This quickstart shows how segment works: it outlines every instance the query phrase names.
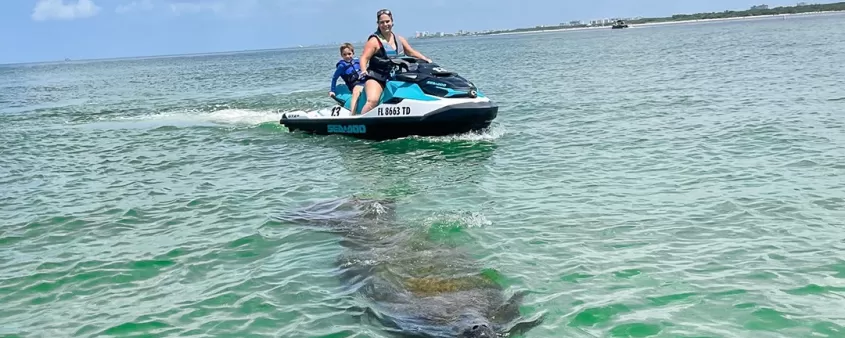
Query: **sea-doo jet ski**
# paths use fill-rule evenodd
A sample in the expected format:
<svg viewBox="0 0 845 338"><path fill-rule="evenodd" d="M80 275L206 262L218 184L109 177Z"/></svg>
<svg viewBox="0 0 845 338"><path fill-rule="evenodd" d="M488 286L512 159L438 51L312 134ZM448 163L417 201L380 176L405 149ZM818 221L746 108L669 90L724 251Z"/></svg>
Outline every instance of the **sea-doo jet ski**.
<svg viewBox="0 0 845 338"><path fill-rule="evenodd" d="M343 134L365 139L380 140L399 138L413 135L424 136L439 136L483 130L488 127L498 114L498 106L488 98L471 82L456 73L444 69L437 64L413 57L404 56L390 59L393 66L393 72L386 84L378 105L362 115L351 115L350 105L351 93L345 85L337 86L335 100L338 104L334 106L307 113L296 112L283 114L279 122L292 132L298 130L308 133L324 135L331 134ZM360 112L366 102L366 94L363 90L358 99L356 112Z"/></svg>

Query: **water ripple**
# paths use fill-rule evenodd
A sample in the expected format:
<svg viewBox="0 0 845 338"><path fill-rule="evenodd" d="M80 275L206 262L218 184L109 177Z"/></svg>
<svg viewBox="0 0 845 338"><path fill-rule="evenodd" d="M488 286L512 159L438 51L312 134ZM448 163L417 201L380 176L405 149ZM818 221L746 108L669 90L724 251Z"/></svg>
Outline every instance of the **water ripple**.
<svg viewBox="0 0 845 338"><path fill-rule="evenodd" d="M599 30L419 41L414 46L475 82L502 106L491 131L444 137L415 137L381 142L291 134L277 124L281 112L325 108L325 74L337 58L335 48L13 66L0 68L0 111L4 129L0 136L0 214L5 221L0 230L0 334L28 336L179 335L386 337L386 333L348 286L339 283L336 259L342 250L338 237L278 221L274 217L317 199L356 195L396 199L399 223L424 230L430 239L464 247L510 289L533 291L520 309L526 316L546 313L546 323L528 332L526 337L603 336L837 337L845 334L845 262L839 253L845 250L845 186L844 175L845 124L840 117L842 67L829 67L842 59L838 16ZM472 63L492 56L510 67L477 67Z"/></svg>

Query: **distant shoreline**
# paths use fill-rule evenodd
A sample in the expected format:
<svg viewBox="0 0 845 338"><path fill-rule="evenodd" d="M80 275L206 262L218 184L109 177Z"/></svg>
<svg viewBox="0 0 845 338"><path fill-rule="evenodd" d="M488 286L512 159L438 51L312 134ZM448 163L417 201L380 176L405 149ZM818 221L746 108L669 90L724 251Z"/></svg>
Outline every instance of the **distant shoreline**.
<svg viewBox="0 0 845 338"><path fill-rule="evenodd" d="M628 28L637 27L646 27L658 25L681 24L735 20L747 20L804 15L808 16L817 15L831 15L845 12L845 2L824 4L800 4L796 6L787 6L770 8L763 6L756 6L746 10L687 14L677 14L667 17L623 19L628 24ZM487 30L479 32L461 32L457 34L447 33L447 34L419 36L414 38L418 40L441 39L446 38L535 33L546 32L572 31L602 29L611 29L612 23L605 23L597 25L585 24L580 21L573 21L572 24L565 24L508 29L496 30ZM612 19L613 23L618 19Z"/></svg>
<svg viewBox="0 0 845 338"><path fill-rule="evenodd" d="M674 25L712 22L731 21L771 19L777 17L802 16L828 15L845 13L845 11L830 11L826 12L818 12L796 13L767 15L740 17L701 19L685 20L672 21L652 22L637 24L629 24L629 27L623 29L629 29L637 27L662 26L667 25ZM607 29L611 29L610 26L590 26L592 27L554 28L542 30L507 32L474 35L460 36L428 37L420 40L434 39L438 39L454 37L471 37L508 35L568 31L596 30Z"/></svg>

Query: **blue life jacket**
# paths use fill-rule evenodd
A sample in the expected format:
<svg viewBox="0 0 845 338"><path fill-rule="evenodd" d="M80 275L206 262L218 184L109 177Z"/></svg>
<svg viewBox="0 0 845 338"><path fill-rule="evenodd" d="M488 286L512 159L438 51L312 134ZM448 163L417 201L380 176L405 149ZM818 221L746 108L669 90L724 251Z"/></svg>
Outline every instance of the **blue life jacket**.
<svg viewBox="0 0 845 338"><path fill-rule="evenodd" d="M340 69L340 76L346 84L351 91L359 79L360 66L358 58L354 58L350 63L342 59L337 62L336 67Z"/></svg>

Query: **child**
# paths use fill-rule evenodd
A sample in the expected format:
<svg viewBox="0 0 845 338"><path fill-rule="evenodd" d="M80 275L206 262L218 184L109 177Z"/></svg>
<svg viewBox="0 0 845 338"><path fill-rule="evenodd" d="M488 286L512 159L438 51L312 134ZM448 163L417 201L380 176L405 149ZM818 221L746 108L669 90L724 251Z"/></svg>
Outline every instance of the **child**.
<svg viewBox="0 0 845 338"><path fill-rule="evenodd" d="M331 89L328 96L335 97L336 81L340 76L342 78L352 94L350 108L352 115L356 115L357 101L363 89L365 79L361 79L360 74L360 67L358 58L353 58L354 54L354 47L349 43L345 43L340 46L340 52L342 59L337 62L336 69L331 81Z"/></svg>

